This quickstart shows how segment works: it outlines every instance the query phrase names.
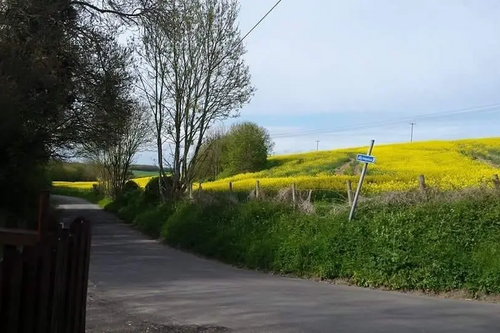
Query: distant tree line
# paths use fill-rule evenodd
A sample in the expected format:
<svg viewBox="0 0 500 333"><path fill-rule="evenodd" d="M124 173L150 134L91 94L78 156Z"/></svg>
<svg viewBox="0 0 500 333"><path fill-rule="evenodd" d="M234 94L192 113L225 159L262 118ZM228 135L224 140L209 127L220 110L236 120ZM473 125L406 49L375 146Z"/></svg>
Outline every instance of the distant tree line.
<svg viewBox="0 0 500 333"><path fill-rule="evenodd" d="M70 182L89 181L98 181L98 174L96 169L91 164L78 162L70 162L50 161L47 166L47 175L50 181L66 181ZM130 167L129 177L133 177L133 171L158 172L159 168L153 165L148 165L132 164Z"/></svg>

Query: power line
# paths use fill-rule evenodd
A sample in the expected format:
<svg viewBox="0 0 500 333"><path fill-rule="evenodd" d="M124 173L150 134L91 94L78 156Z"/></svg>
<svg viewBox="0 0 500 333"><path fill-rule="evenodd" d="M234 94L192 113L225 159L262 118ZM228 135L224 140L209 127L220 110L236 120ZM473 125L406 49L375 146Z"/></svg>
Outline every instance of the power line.
<svg viewBox="0 0 500 333"><path fill-rule="evenodd" d="M402 118L395 120L384 121L365 124L358 125L350 127L344 127L325 129L313 129L291 132L285 132L276 134L271 136L273 139L293 137L316 134L325 134L350 131L360 129L377 127L397 124L408 121L428 119L437 118L461 114L465 114L473 112L478 113L496 111L500 110L500 103L498 104L493 104L484 106L461 109L441 112L431 113L419 116L410 117L406 118Z"/></svg>
<svg viewBox="0 0 500 333"><path fill-rule="evenodd" d="M500 108L500 104L493 104L491 105L471 108L449 111L432 113L408 118L403 118L396 120L391 120L359 125L351 127L344 128L330 129L313 129L296 132L284 133L278 134L272 137L288 137L288 135L302 135L322 133L327 133L334 132L357 129L362 129L368 127L373 127L379 125L390 125L413 120L417 119L417 120L433 118L437 118L449 115L462 114L473 112L486 112L494 110Z"/></svg>
<svg viewBox="0 0 500 333"><path fill-rule="evenodd" d="M282 1L283 0L280 0L276 2L276 3L260 20L244 35L240 41L240 43L244 40L264 21L267 17Z"/></svg>

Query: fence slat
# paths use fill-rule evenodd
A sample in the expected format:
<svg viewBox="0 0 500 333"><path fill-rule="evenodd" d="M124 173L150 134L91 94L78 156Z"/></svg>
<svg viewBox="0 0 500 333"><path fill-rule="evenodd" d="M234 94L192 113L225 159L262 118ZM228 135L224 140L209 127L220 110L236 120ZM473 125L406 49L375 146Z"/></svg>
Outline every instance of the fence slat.
<svg viewBox="0 0 500 333"><path fill-rule="evenodd" d="M83 287L83 278L82 280L85 257L86 240L84 233L84 220L77 220L75 224L76 228L75 229L77 244L76 248L78 252L77 252L76 256L77 268L77 277L75 288L75 303L74 316L73 331L78 332L83 318L81 318L82 310L81 312L82 295L84 294Z"/></svg>
<svg viewBox="0 0 500 333"><path fill-rule="evenodd" d="M41 265L38 276L39 280L39 289L38 294L39 300L38 305L39 309L38 316L38 328L40 333L44 332L48 332L49 326L49 318L48 314L49 304L49 299L51 283L50 279L51 277L51 269L52 271L51 259L52 249L48 242L44 242L42 246L40 246L40 255Z"/></svg>
<svg viewBox="0 0 500 333"><path fill-rule="evenodd" d="M54 279L54 284L51 323L51 332L63 332L63 328L65 324L66 315L67 309L64 305L64 297L67 293L67 284L65 283L67 275L68 250L69 238L69 231L59 226L58 235L57 254L55 263L56 267L56 273Z"/></svg>
<svg viewBox="0 0 500 333"><path fill-rule="evenodd" d="M22 309L21 308L21 294L23 275L23 262L20 254L16 248L12 246L8 246L5 250L4 257L5 266L7 273L7 280L8 284L4 291L8 294L5 306L7 318L3 318L6 322L7 332L17 333L19 330L20 317Z"/></svg>
<svg viewBox="0 0 500 333"><path fill-rule="evenodd" d="M0 323L4 322L2 309L3 310L4 309L3 304L5 299L4 298L3 288L4 284L4 277L3 279L4 273L4 265L3 250L3 246L4 245L0 244L0 251L2 251L2 257L0 257Z"/></svg>
<svg viewBox="0 0 500 333"><path fill-rule="evenodd" d="M82 253L83 259L82 291L82 292L79 304L80 304L80 316L81 320L77 332L85 332L86 322L86 306L88 285L88 281L90 261L91 242L92 236L92 232L91 225L89 221L84 220L82 227L82 237L84 237L84 249Z"/></svg>
<svg viewBox="0 0 500 333"><path fill-rule="evenodd" d="M21 323L21 332L30 333L34 332L37 312L36 311L37 307L33 305L37 304L37 296L36 292L38 287L37 275L39 264L37 251L40 250L36 247L26 247L23 254L24 260L24 272L22 303L23 315L23 319Z"/></svg>
<svg viewBox="0 0 500 333"><path fill-rule="evenodd" d="M68 277L67 282L68 284L67 289L66 306L68 310L67 312L66 325L63 331L66 332L74 332L75 311L75 307L76 299L77 295L75 286L76 286L78 275L78 254L79 247L78 245L79 237L77 237L78 233L77 220L74 220L70 226L69 255L71 259L68 263Z"/></svg>

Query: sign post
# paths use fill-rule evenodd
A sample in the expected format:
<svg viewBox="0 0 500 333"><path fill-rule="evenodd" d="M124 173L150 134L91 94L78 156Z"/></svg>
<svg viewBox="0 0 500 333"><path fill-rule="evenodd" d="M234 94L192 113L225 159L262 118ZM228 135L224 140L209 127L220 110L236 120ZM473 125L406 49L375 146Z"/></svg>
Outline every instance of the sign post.
<svg viewBox="0 0 500 333"><path fill-rule="evenodd" d="M349 216L349 222L353 219L355 211L361 190L363 182L367 172L368 164L374 163L375 161L375 157L371 155L373 148L375 140L371 140L367 155L362 154L358 154L356 160L360 162L364 162L364 165L362 170L361 175L355 194L351 208Z"/></svg>

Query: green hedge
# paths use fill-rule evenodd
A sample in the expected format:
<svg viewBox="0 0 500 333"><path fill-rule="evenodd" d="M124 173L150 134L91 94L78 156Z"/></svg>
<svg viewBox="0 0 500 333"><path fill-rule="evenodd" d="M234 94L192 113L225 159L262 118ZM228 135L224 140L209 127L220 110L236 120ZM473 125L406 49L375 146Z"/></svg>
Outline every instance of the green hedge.
<svg viewBox="0 0 500 333"><path fill-rule="evenodd" d="M348 213L324 217L303 215L279 204L266 202L250 202L236 205L222 204L211 206L202 206L191 204L180 205L163 226L162 235L169 244L190 250L234 264L283 273L291 273L303 276L323 277L328 279L346 278L359 285L373 287L382 286L406 290L411 289L441 291L456 289L466 289L473 292L500 292L500 197L492 195L473 197L451 202L428 202L415 205L395 205L367 204L358 214L359 218L351 223L346 222Z"/></svg>

